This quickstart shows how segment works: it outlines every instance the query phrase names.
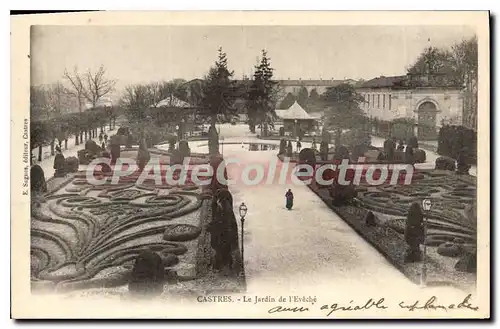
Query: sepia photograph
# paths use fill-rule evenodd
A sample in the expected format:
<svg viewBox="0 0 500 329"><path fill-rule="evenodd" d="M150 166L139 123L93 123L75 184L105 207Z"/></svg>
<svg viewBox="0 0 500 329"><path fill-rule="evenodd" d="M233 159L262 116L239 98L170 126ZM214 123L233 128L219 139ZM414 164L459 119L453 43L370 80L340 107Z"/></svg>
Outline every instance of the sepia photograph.
<svg viewBox="0 0 500 329"><path fill-rule="evenodd" d="M154 13L113 13L49 14L23 21L11 36L26 39L20 44L17 71L25 79L13 82L12 125L12 184L12 219L13 291L20 291L13 299L13 318L263 318L490 318L489 108L489 17L487 12L370 12Z"/></svg>

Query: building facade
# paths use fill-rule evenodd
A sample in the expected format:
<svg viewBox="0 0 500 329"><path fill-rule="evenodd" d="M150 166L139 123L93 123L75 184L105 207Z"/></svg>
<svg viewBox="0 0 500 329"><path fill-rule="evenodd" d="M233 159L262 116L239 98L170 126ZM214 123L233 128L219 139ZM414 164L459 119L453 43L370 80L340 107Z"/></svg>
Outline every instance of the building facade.
<svg viewBox="0 0 500 329"><path fill-rule="evenodd" d="M355 84L357 81L349 79L343 80L333 80L335 79L328 80L318 79L320 80L306 79L297 79L299 80L291 79L285 80L277 80L280 86L283 90L283 94L285 95L289 93L297 95L302 88L305 87L309 94L314 88L319 95L325 92L327 88L336 86L343 83Z"/></svg>
<svg viewBox="0 0 500 329"><path fill-rule="evenodd" d="M456 124L461 125L463 120L463 96L461 87L447 85L442 77L433 78L407 75L406 76L380 77L370 80L361 85L356 91L365 98L362 108L369 118L387 121L402 118L413 119L417 127L432 127L436 130L443 124Z"/></svg>

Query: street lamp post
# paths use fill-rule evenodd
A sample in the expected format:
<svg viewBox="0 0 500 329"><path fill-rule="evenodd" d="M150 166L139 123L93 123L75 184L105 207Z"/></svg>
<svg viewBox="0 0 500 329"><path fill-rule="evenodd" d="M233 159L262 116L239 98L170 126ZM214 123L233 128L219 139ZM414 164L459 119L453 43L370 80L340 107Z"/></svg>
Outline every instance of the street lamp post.
<svg viewBox="0 0 500 329"><path fill-rule="evenodd" d="M423 254L423 258L421 276L420 280L421 286L426 286L427 278L427 256L426 252L427 228L427 217L425 213L424 214L424 237ZM430 211L432 204L430 199L425 199L422 201L422 205L425 212L426 212Z"/></svg>
<svg viewBox="0 0 500 329"><path fill-rule="evenodd" d="M241 254L242 264L242 268L244 268L244 225L245 217L247 213L247 207L244 202L240 204L239 210L241 225Z"/></svg>

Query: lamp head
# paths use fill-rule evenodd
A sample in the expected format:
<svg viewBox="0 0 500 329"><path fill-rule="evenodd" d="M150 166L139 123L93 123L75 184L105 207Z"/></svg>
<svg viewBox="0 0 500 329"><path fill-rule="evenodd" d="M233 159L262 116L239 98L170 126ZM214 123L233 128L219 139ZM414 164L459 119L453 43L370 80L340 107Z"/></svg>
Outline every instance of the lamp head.
<svg viewBox="0 0 500 329"><path fill-rule="evenodd" d="M424 199L422 202L422 206L425 211L429 211L431 209L432 203L430 199Z"/></svg>
<svg viewBox="0 0 500 329"><path fill-rule="evenodd" d="M241 203L240 208L239 206L239 211L240 215L242 218L246 216L247 212L247 210L248 210L246 205L244 204L246 203Z"/></svg>

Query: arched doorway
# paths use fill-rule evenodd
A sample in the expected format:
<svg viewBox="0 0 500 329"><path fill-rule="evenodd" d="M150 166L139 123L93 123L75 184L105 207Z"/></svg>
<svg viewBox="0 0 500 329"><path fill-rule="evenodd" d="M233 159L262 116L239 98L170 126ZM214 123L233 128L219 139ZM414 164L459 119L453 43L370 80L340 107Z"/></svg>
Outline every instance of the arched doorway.
<svg viewBox="0 0 500 329"><path fill-rule="evenodd" d="M437 138L436 125L437 107L433 102L429 101L425 101L419 105L417 110L418 118L418 138L425 140L433 140Z"/></svg>

